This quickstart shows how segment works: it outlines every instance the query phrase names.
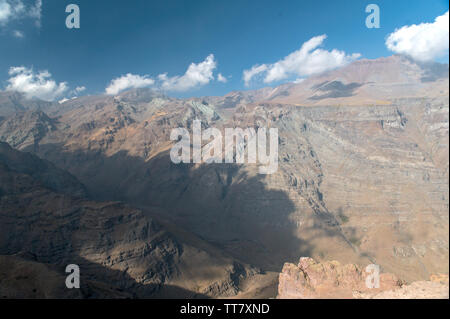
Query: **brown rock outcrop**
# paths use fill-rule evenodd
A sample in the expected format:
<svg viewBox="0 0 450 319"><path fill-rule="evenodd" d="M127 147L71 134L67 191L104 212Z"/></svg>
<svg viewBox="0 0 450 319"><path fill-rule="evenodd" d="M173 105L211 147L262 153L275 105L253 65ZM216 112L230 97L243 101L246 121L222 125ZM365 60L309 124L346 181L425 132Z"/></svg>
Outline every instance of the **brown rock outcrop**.
<svg viewBox="0 0 450 319"><path fill-rule="evenodd" d="M366 279L369 274L360 266L353 264L349 264L343 265L336 261L318 262L311 258L307 257L301 257L298 266L291 263L286 263L279 277L278 296L279 299L316 299L320 298L333 299L348 299L352 298L361 299L429 299L448 298L448 275L432 276L430 281L420 281L407 285L393 274L385 273L380 273L379 284L379 288L371 288L367 286Z"/></svg>
<svg viewBox="0 0 450 319"><path fill-rule="evenodd" d="M329 261L322 263L317 262L313 259L308 257L301 257L298 266L290 263L285 264L279 278L278 298L283 299L305 299L328 298L353 298L355 292L365 292L370 290L379 292L392 289L401 288L401 283L395 275L389 274L380 274L380 287L371 289L366 286L366 275L365 270L354 264L349 264L343 265L336 261Z"/></svg>

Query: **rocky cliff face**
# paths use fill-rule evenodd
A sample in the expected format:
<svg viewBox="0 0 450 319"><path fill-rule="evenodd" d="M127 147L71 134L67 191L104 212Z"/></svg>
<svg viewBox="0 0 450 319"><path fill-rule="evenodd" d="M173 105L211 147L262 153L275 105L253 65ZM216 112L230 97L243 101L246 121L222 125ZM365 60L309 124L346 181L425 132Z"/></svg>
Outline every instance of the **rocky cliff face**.
<svg viewBox="0 0 450 319"><path fill-rule="evenodd" d="M377 287L371 286L366 283L366 279L371 273L366 273L363 268L354 264L349 264L343 265L336 261L331 261L319 263L311 258L306 257L302 257L297 265L289 263L285 264L282 271L279 276L278 298L283 299L316 299L320 298L335 299L422 299L426 298L433 299L449 299L448 275L439 277L433 276L431 281L423 281L415 282L409 285L398 279L395 275L387 273L381 273L379 279L379 284Z"/></svg>
<svg viewBox="0 0 450 319"><path fill-rule="evenodd" d="M8 117L17 113L17 112L34 111L40 111L38 110L46 111L52 108L56 103L48 102L36 99L27 99L22 93L10 91L2 91L0 94L0 117Z"/></svg>
<svg viewBox="0 0 450 319"><path fill-rule="evenodd" d="M28 147L36 151L39 146L39 141L50 132L56 130L56 120L49 118L43 111L27 111L16 113L10 117L6 118L4 122L1 123L0 136L1 141L8 142L11 146L16 147L20 146L21 148Z"/></svg>

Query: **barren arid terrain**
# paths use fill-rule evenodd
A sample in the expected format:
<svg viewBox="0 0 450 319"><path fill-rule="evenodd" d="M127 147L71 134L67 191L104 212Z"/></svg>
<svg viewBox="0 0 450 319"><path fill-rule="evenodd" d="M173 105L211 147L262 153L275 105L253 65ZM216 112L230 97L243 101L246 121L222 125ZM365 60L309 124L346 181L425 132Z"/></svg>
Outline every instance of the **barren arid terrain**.
<svg viewBox="0 0 450 319"><path fill-rule="evenodd" d="M115 95L83 96L60 104L27 99L22 94L10 91L0 93L0 297L125 298L131 297L266 298L277 296L279 274L286 263L298 263L300 257L310 257L319 262L338 261L343 265L356 264L362 269L369 264L379 264L383 273L393 274L406 284L429 280L432 275L449 274L449 64L419 63L398 54L390 57L356 61L344 67L308 78L304 82L251 91L235 91L224 96L180 99L172 98L150 89L134 89ZM171 129L181 127L190 130L195 119L201 120L202 128L267 127L279 128L279 161L277 173L264 175L258 173L258 164L175 164L170 160ZM64 267L76 263L89 281L79 292L64 291ZM17 284L26 275L27 284Z"/></svg>

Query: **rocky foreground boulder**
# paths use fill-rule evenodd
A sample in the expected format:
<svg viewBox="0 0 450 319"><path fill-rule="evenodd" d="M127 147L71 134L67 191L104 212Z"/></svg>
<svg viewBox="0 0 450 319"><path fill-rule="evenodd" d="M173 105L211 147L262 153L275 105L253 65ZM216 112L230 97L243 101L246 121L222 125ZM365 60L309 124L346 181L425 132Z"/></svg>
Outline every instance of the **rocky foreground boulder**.
<svg viewBox="0 0 450 319"><path fill-rule="evenodd" d="M355 264L349 264L343 265L336 261L318 262L311 258L307 257L302 257L297 265L290 263L285 264L282 271L279 276L278 299L315 299L319 298L336 299L427 299L442 299L449 298L449 294L448 275L431 276L430 281L420 281L408 284L389 273L380 273L379 288L370 288L366 283L366 279L370 274L365 272L365 269Z"/></svg>

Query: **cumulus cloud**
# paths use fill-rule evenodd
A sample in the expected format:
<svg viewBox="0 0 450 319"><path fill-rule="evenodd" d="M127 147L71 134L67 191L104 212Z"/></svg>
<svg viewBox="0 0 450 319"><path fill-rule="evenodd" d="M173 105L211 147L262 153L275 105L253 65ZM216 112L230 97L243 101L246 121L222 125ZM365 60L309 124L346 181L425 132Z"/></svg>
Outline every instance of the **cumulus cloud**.
<svg viewBox="0 0 450 319"><path fill-rule="evenodd" d="M82 86L79 86L75 88L74 93L78 94L86 90L86 87Z"/></svg>
<svg viewBox="0 0 450 319"><path fill-rule="evenodd" d="M112 80L109 86L105 90L107 94L114 95L119 93L122 91L133 88L142 88L152 86L155 82L154 80L145 75L144 76L136 75L130 73Z"/></svg>
<svg viewBox="0 0 450 319"><path fill-rule="evenodd" d="M168 91L186 91L207 84L214 79L213 71L216 67L216 63L214 59L214 55L210 54L205 60L199 63L191 63L186 71L183 75L170 77L166 73L160 74L154 79L146 75L144 76L129 74L112 80L110 84L106 89L106 94L114 95L128 89L134 88L153 87Z"/></svg>
<svg viewBox="0 0 450 319"><path fill-rule="evenodd" d="M436 58L444 56L449 53L449 13L448 11L443 15L437 17L433 23L422 23L418 25L414 24L409 26L403 26L387 36L386 45L388 49L396 53L408 55L414 59L421 61L430 61Z"/></svg>
<svg viewBox="0 0 450 319"><path fill-rule="evenodd" d="M13 33L12 33L14 37L19 38L24 38L24 36L25 36L23 32L19 30L14 30Z"/></svg>
<svg viewBox="0 0 450 319"><path fill-rule="evenodd" d="M86 87L82 86L79 86L69 92L68 95L70 97L65 97L59 100L58 103L61 104L66 102L67 101L75 99L79 96L78 95L86 90Z"/></svg>
<svg viewBox="0 0 450 319"><path fill-rule="evenodd" d="M14 3L12 1L8 0L0 0L0 25L4 25L10 21L12 19L16 17L22 13L24 9L23 3L21 1Z"/></svg>
<svg viewBox="0 0 450 319"><path fill-rule="evenodd" d="M26 6L22 0L0 0L0 26L4 26L13 20L17 20L29 18L34 19L37 26L40 27L41 16L42 6L42 0L36 0L33 4Z"/></svg>
<svg viewBox="0 0 450 319"><path fill-rule="evenodd" d="M35 20L36 25L39 27L41 26L42 4L42 0L36 0L35 3L35 5L30 7L28 11L28 15L32 18L36 19Z"/></svg>
<svg viewBox="0 0 450 319"><path fill-rule="evenodd" d="M197 64L192 62L183 76L178 76L168 77L166 73L158 75L158 79L160 82L160 86L163 90L174 91L186 91L207 84L214 79L213 72L217 65L213 54L209 54L204 61Z"/></svg>
<svg viewBox="0 0 450 319"><path fill-rule="evenodd" d="M259 75L263 77L264 83L270 83L286 79L293 76L304 77L319 73L343 66L359 58L361 55L357 53L349 55L344 52L335 49L328 51L317 47L323 43L327 36L321 35L312 38L303 44L299 50L293 52L284 58L272 64L268 64L254 65L251 69L243 71L243 79L247 87L253 78Z"/></svg>
<svg viewBox="0 0 450 319"><path fill-rule="evenodd" d="M217 79L218 81L223 83L227 83L228 79L227 81L227 78L220 73L219 73L217 77Z"/></svg>
<svg viewBox="0 0 450 319"><path fill-rule="evenodd" d="M10 67L9 72L10 77L8 80L7 90L17 91L22 93L29 98L33 98L33 97L48 101L53 101L62 96L68 89L67 83L65 82L58 83L53 80L50 73L47 71L41 71L35 74L32 69L21 66L19 67Z"/></svg>

